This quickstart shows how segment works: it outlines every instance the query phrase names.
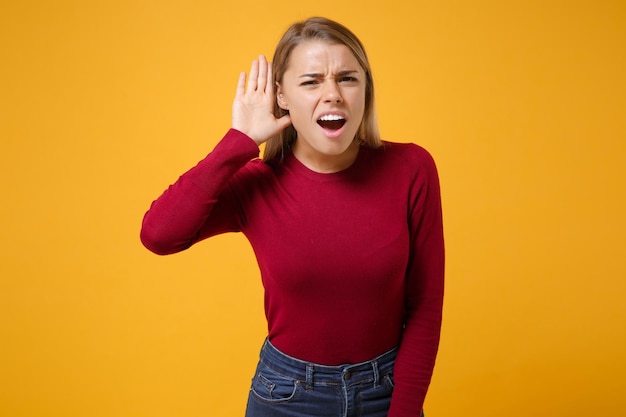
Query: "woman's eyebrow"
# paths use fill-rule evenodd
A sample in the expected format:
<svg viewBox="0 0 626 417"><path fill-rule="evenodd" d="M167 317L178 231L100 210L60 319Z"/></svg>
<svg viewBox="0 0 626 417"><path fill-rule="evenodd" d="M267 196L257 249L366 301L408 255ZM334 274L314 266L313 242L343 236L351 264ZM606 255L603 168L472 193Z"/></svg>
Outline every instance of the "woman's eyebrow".
<svg viewBox="0 0 626 417"><path fill-rule="evenodd" d="M360 72L357 70L345 70L344 71L340 71L340 72L336 74L339 76L344 76L354 74Z"/></svg>
<svg viewBox="0 0 626 417"><path fill-rule="evenodd" d="M318 78L323 77L323 74L319 73L306 73L308 74L304 74L300 76L298 77L300 78Z"/></svg>
<svg viewBox="0 0 626 417"><path fill-rule="evenodd" d="M306 74L300 75L299 78L320 78L324 77L324 74L320 73L308 73ZM357 70L343 70L337 73L336 72L336 76L343 76L352 74L360 72Z"/></svg>

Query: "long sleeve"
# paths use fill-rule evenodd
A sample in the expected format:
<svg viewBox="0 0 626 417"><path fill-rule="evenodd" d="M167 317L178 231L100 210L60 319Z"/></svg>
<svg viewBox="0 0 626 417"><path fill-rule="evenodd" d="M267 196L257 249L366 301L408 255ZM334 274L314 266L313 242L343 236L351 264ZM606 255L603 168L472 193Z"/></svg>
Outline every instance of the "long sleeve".
<svg viewBox="0 0 626 417"><path fill-rule="evenodd" d="M405 316L405 326L394 370L395 384L391 407L387 417L416 417L420 415L434 368L440 336L444 287L444 244L439 180L435 164L430 155L424 152L411 188L409 212L410 242L410 256L406 277Z"/></svg>
<svg viewBox="0 0 626 417"><path fill-rule="evenodd" d="M201 239L217 234L238 230L239 226L238 212L234 206L234 200L226 197L229 182L238 171L259 154L259 148L251 138L232 128L216 146L213 151L194 167L185 173L156 200L152 204L143 219L140 237L145 247L155 253L163 255L182 251Z"/></svg>

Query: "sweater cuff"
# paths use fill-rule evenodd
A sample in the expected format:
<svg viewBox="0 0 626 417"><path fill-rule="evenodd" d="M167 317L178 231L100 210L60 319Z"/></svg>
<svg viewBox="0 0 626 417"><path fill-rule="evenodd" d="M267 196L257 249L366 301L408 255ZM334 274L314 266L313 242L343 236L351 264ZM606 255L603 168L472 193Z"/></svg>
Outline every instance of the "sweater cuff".
<svg viewBox="0 0 626 417"><path fill-rule="evenodd" d="M230 128L220 142L216 146L213 152L219 151L220 152L225 152L232 157L243 156L246 158L246 162L259 156L260 151L259 147L254 140L242 132L234 128Z"/></svg>

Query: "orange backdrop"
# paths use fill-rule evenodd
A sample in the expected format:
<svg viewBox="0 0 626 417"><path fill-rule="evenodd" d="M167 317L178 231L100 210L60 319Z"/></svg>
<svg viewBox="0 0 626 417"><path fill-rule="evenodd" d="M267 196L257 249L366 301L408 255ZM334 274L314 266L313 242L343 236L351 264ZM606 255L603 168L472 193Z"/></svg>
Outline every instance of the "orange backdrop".
<svg viewBox="0 0 626 417"><path fill-rule="evenodd" d="M230 108L238 75L259 52L271 55L278 37L292 21L316 14L334 18L351 27L364 41L374 68L380 123L385 139L416 142L429 149L438 162L442 183L448 259L445 318L440 356L426 406L427 415L496 417L596 415L626 415L623 376L626 372L626 243L626 53L626 3L617 0L508 2L488 0L313 2L239 0L235 2L114 0L105 2L24 0L0 3L0 176L2 184L0 218L0 415L15 417L103 417L242 416L249 383L265 331L260 283L254 256L242 235L219 236L173 257L156 257L141 247L138 236L142 214L163 189L210 150L230 125Z"/></svg>

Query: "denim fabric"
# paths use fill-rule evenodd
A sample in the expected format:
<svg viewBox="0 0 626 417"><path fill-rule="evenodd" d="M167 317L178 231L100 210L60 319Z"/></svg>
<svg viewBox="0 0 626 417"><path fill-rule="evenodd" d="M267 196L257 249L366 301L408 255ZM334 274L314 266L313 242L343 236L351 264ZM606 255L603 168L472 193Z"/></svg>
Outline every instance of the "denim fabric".
<svg viewBox="0 0 626 417"><path fill-rule="evenodd" d="M330 366L320 365L302 361L284 354L266 340L261 351L259 363L253 380L247 404L246 417L386 417L389 408L393 386L393 367L396 354L396 348L370 361L352 365Z"/></svg>

